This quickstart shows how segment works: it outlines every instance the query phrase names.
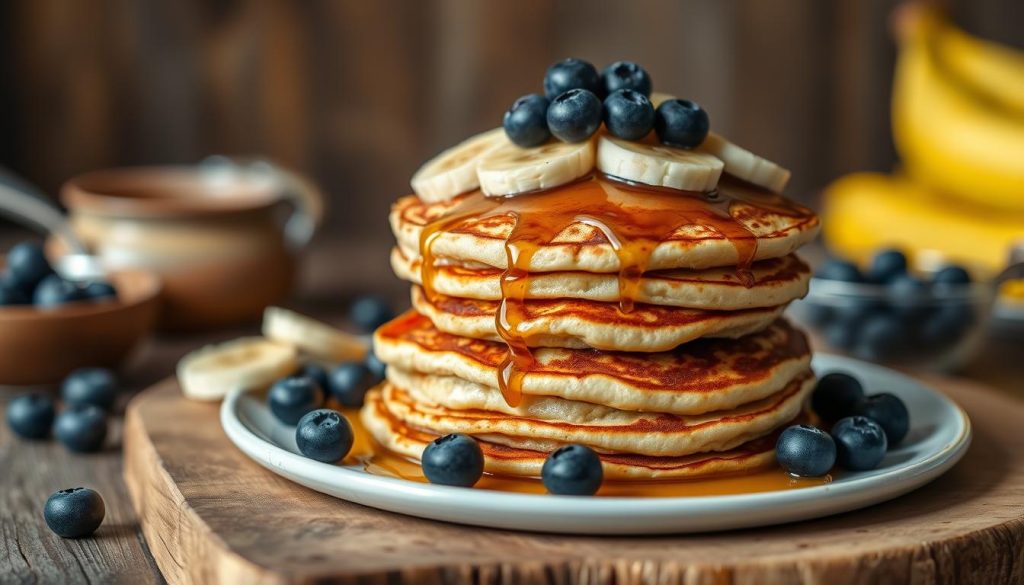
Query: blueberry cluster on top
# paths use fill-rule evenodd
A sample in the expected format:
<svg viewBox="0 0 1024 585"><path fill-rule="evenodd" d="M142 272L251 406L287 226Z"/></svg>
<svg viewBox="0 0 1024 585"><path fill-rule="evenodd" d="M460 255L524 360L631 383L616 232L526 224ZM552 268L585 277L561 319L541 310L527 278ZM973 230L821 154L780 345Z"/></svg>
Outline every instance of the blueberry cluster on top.
<svg viewBox="0 0 1024 585"><path fill-rule="evenodd" d="M590 63L579 59L570 58L553 64L548 68L543 82L544 94L529 94L518 98L504 115L503 126L508 137L516 145L527 148L542 145L553 136L565 142L581 142L593 135L603 122L610 134L628 140L640 140L654 130L662 143L676 147L691 148L701 145L709 130L709 116L699 105L689 100L667 99L655 109L650 99L652 84L649 74L638 64L626 60L613 63L600 72Z"/></svg>
<svg viewBox="0 0 1024 585"><path fill-rule="evenodd" d="M41 246L32 242L20 242L7 253L5 270L0 273L0 306L31 305L41 308L52 308L71 302L88 300L97 301L113 299L117 298L117 292L113 285L106 281L74 282L64 279L55 272L46 257Z"/></svg>

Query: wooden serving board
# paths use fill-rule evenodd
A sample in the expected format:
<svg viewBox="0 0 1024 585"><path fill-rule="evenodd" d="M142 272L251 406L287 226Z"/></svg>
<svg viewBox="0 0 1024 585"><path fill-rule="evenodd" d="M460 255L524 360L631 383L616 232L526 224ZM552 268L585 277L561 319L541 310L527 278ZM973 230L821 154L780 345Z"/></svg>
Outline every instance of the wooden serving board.
<svg viewBox="0 0 1024 585"><path fill-rule="evenodd" d="M835 517L766 529L673 537L572 537L491 530L421 520L350 504L291 483L250 461L228 441L219 424L218 406L184 400L174 380L167 380L139 395L129 407L124 435L126 481L146 538L159 567L169 583L433 583L744 584L823 583L829 585L873 583L1024 583L1024 404L973 384L932 381L965 407L972 419L976 438L964 460L939 480L892 502Z"/></svg>

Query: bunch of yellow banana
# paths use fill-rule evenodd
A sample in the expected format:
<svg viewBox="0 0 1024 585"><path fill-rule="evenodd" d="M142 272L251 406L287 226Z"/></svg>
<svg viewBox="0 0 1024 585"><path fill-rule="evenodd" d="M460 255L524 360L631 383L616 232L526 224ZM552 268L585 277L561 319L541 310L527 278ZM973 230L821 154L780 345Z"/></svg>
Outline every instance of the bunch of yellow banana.
<svg viewBox="0 0 1024 585"><path fill-rule="evenodd" d="M905 168L905 177L866 173L850 175L833 183L825 192L825 232L829 245L840 254L859 261L881 246L896 245L910 252L918 263L927 265L934 259L958 262L975 269L983 277L1004 268L1013 245L1024 241L1024 53L973 37L954 26L930 6L916 4L905 7L900 20L900 46L892 102L892 121L895 141Z"/></svg>

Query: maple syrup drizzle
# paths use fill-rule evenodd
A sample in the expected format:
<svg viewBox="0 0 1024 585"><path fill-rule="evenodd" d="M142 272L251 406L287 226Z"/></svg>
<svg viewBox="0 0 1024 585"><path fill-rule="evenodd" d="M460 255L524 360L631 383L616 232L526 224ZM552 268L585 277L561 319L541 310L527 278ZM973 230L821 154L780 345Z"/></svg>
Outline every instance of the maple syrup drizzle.
<svg viewBox="0 0 1024 585"><path fill-rule="evenodd" d="M834 479L830 476L819 478L796 478L785 473L781 468L774 467L746 473L688 479L635 481L605 481L596 495L604 497L685 497L739 494L796 489L828 484ZM422 483L429 483L418 462L390 451L375 441L362 425L358 410L350 409L341 409L352 425L354 437L354 445L344 464L361 466L367 473ZM474 487L480 489L517 493L543 494L547 491L539 479L514 477L485 474Z"/></svg>
<svg viewBox="0 0 1024 585"><path fill-rule="evenodd" d="M522 402L522 379L535 366L528 339L520 333L520 324L529 317L525 301L531 281L530 267L537 252L575 224L583 224L597 228L617 255L620 310L627 313L632 310L651 256L657 247L684 226L698 226L712 230L731 243L736 251L738 276L745 287L754 285L750 267L757 253L757 237L733 215L735 202L742 201L783 215L798 216L809 212L777 195L767 193L725 177L717 190L710 193L686 192L631 183L597 173L570 184L546 191L505 198L489 198L478 192L470 194L445 215L423 227L420 240L421 281L428 296L433 296L436 259L432 252L433 241L445 231L468 219L482 220L498 216L511 216L516 221L505 242L507 266L500 279L502 297L495 319L496 329L510 351L499 369L498 384L507 403L514 407Z"/></svg>

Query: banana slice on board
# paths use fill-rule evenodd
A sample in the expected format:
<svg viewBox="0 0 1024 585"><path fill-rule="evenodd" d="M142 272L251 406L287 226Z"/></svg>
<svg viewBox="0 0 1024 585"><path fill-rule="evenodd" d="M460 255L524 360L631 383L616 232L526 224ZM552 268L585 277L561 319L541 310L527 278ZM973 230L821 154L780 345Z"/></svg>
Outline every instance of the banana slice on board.
<svg viewBox="0 0 1024 585"><path fill-rule="evenodd" d="M717 134L710 132L705 140L696 150L710 154L721 160L724 164L724 171L738 178L778 193L784 189L791 175L790 171L769 160L756 155L745 149L734 144Z"/></svg>
<svg viewBox="0 0 1024 585"><path fill-rule="evenodd" d="M319 321L292 311L278 307L269 307L265 310L262 326L263 335L271 340L290 345L322 362L331 363L362 360L368 351L368 344L355 335L346 333Z"/></svg>
<svg viewBox="0 0 1024 585"><path fill-rule="evenodd" d="M479 185L477 174L477 164L481 156L494 148L511 143L506 136L503 128L497 128L472 137L438 155L424 164L412 177L411 186L420 199L427 203L436 203L449 200L458 195L477 189Z"/></svg>
<svg viewBox="0 0 1024 585"><path fill-rule="evenodd" d="M591 139L577 143L553 141L535 148L523 148L511 143L496 148L486 153L479 162L477 172L481 189L486 195L499 196L509 196L556 187L583 177L593 170L595 161L595 142Z"/></svg>
<svg viewBox="0 0 1024 585"><path fill-rule="evenodd" d="M706 192L715 189L723 169L723 162L710 154L647 142L635 142L604 135L599 138L597 153L597 167L603 172L616 177L649 185L692 191Z"/></svg>
<svg viewBox="0 0 1024 585"><path fill-rule="evenodd" d="M246 337L201 348L190 353L180 360L177 367L177 376L184 395L189 399L205 401L219 400L232 390L239 388L260 388L268 386L276 380L291 374L298 368L297 350L293 347L260 337Z"/></svg>

